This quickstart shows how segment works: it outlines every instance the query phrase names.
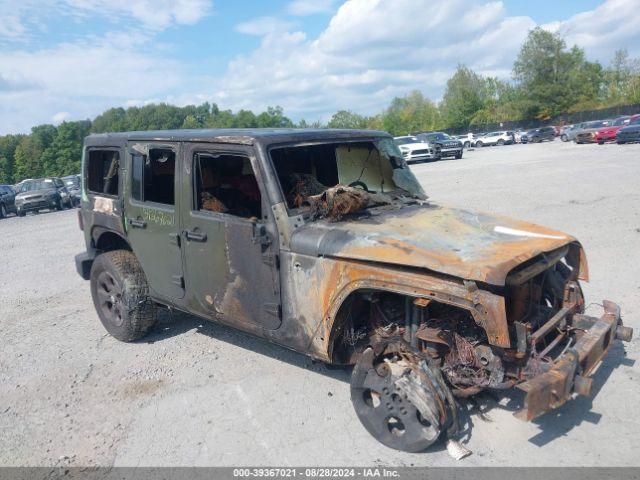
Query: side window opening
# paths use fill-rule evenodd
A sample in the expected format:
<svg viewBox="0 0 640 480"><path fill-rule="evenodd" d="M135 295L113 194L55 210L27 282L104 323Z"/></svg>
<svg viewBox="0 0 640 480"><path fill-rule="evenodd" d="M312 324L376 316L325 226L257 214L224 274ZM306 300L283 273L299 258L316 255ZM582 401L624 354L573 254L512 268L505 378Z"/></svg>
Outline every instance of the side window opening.
<svg viewBox="0 0 640 480"><path fill-rule="evenodd" d="M87 187L90 192L115 196L119 195L119 183L118 179L119 159L119 152L114 150L89 150L88 155L88 183Z"/></svg>
<svg viewBox="0 0 640 480"><path fill-rule="evenodd" d="M261 196L258 184L249 158L239 154L229 154L197 153L194 158L194 209L198 211L225 213L243 218L256 219L261 218Z"/></svg>
<svg viewBox="0 0 640 480"><path fill-rule="evenodd" d="M132 198L139 201L158 203L168 205L175 205L175 153L172 149L157 148L155 149L150 149L148 155L137 153L132 156Z"/></svg>

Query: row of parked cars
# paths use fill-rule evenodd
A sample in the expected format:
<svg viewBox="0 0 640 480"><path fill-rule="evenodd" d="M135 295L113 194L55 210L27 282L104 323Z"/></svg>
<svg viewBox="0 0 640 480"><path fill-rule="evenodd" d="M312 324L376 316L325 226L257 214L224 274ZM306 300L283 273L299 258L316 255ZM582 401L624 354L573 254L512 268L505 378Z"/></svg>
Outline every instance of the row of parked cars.
<svg viewBox="0 0 640 480"><path fill-rule="evenodd" d="M613 119L590 121L564 127L561 132L560 137L562 141L573 141L578 144L589 143L594 143L603 144L609 142L615 142L619 144L631 143L640 141L640 114L626 116L621 116Z"/></svg>
<svg viewBox="0 0 640 480"><path fill-rule="evenodd" d="M29 211L37 213L41 210L61 210L66 208L79 207L80 203L80 175L73 175L60 178L56 177L49 177L37 179L27 179L15 185L0 185L0 218L4 218L13 213L20 217L25 216Z"/></svg>

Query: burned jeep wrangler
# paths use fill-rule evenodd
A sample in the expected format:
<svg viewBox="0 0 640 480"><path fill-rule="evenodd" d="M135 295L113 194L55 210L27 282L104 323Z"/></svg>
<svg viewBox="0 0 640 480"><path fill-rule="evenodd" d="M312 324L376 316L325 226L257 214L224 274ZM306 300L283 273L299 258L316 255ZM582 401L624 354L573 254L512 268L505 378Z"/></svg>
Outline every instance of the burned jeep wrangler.
<svg viewBox="0 0 640 480"><path fill-rule="evenodd" d="M618 306L605 300L600 318L585 315L581 280L588 280L587 260L579 242L572 236L525 222L441 206L429 200L388 133L369 131L268 129L264 130L187 130L89 135L84 144L82 206L79 216L87 251L75 257L79 274L89 281L95 308L106 330L120 341L134 341L144 336L155 323L157 307L166 306L231 326L328 363L354 365L351 383L351 400L364 427L383 444L402 451L422 451L444 436L454 437L458 426L458 400L486 389L503 390L517 387L527 392L519 418L527 421L562 405L575 394L589 395L592 373L616 339L630 341L633 330L623 326Z"/></svg>

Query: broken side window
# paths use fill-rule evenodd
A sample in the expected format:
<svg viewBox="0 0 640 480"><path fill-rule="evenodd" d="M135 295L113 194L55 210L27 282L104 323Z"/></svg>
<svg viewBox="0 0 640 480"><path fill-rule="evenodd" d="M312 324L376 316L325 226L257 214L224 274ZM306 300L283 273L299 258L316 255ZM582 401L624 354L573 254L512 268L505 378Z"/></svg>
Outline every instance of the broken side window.
<svg viewBox="0 0 640 480"><path fill-rule="evenodd" d="M247 156L239 154L225 154L204 152L194 154L194 210L208 212L224 213L243 218L261 218L261 196L259 188L250 160Z"/></svg>
<svg viewBox="0 0 640 480"><path fill-rule="evenodd" d="M119 152L115 150L91 150L88 152L87 181L87 189L91 192L103 195L118 196L119 192L118 169L119 171Z"/></svg>
<svg viewBox="0 0 640 480"><path fill-rule="evenodd" d="M148 154L144 154L137 152L132 155L132 171L131 175L132 179L131 190L133 199L144 202L150 202L168 205L175 205L175 185L176 163L175 152L168 148L152 148L148 150Z"/></svg>

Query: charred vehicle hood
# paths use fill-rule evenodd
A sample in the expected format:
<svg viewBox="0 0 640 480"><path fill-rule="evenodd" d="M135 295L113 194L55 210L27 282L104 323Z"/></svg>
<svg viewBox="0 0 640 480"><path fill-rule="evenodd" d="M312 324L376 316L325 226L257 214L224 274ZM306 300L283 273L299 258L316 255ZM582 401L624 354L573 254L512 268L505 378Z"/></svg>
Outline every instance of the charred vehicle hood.
<svg viewBox="0 0 640 480"><path fill-rule="evenodd" d="M512 269L544 252L549 252L576 241L572 236L530 223L506 218L430 204L406 207L398 210L374 212L369 216L335 222L324 220L309 223L295 231L291 238L291 251L302 254L370 262L425 269L460 278L504 286L507 275Z"/></svg>

